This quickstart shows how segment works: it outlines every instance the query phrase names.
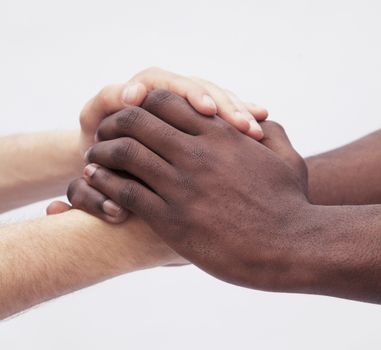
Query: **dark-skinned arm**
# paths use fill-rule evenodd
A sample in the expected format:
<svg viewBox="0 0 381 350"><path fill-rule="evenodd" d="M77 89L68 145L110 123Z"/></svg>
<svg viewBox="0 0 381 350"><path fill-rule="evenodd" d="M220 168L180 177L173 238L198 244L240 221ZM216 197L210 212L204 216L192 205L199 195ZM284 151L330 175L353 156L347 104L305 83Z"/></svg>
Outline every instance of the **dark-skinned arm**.
<svg viewBox="0 0 381 350"><path fill-rule="evenodd" d="M311 202L315 204L332 205L355 204L355 205L366 204L381 204L381 129L375 132L349 144L331 151L311 157L307 158L306 162L309 172L309 195Z"/></svg>

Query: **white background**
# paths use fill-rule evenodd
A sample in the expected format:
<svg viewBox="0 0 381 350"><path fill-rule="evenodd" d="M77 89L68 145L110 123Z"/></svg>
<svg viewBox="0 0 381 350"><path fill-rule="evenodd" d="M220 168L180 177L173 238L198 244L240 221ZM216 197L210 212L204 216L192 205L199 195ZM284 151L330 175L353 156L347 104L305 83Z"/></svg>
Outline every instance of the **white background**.
<svg viewBox="0 0 381 350"><path fill-rule="evenodd" d="M381 5L379 1L322 0L318 1L277 0L249 1L78 1L33 1L1 0L0 5L0 134L77 127L77 116L83 104L105 84L123 81L145 67L156 65L181 73L201 76L231 89L243 98L257 102L269 108L272 119L281 121L297 148L304 156L340 145L381 126L380 86L381 82ZM0 324L0 349L293 349L381 349L381 306L323 297L264 293L231 286L216 280L193 267L176 269L163 268L126 275L43 305L15 318ZM2 223L43 214L45 202L3 215L0 219Z"/></svg>

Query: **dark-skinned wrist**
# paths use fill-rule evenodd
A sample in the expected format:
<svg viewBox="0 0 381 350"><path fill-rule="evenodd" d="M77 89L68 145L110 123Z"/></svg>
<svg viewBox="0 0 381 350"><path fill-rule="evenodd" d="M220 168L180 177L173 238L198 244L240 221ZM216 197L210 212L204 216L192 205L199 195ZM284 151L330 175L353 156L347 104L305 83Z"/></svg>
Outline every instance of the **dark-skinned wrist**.
<svg viewBox="0 0 381 350"><path fill-rule="evenodd" d="M357 206L324 206L310 205L308 231L304 233L305 240L301 254L301 259L304 263L305 276L299 292L333 296L377 303L381 303L381 257L380 253L381 241L381 205Z"/></svg>

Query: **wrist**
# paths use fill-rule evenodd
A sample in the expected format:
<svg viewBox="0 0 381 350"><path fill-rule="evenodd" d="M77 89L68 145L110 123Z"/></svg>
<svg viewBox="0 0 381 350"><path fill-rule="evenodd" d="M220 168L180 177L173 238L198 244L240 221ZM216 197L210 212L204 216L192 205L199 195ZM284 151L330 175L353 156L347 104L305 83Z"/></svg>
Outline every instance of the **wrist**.
<svg viewBox="0 0 381 350"><path fill-rule="evenodd" d="M93 251L98 250L97 257L97 261L108 266L110 275L117 275L138 270L156 267L179 262L179 256L162 241L141 219L131 215L125 223L121 224L110 224L84 212L79 210L70 210L67 214L66 222L69 219L73 226L78 227L77 236L91 237L92 244L89 242L90 246Z"/></svg>
<svg viewBox="0 0 381 350"><path fill-rule="evenodd" d="M316 293L316 286L319 285L319 274L317 270L320 269L319 261L321 248L317 247L326 223L322 220L317 206L311 204L303 200L293 212L295 213L282 221L282 231L278 233L287 237L286 244L282 246L281 259L282 270L278 270L274 280L272 281L270 290L275 291L297 293Z"/></svg>
<svg viewBox="0 0 381 350"><path fill-rule="evenodd" d="M345 206L318 206L310 205L308 215L309 223L301 241L299 260L303 267L303 277L299 286L299 292L333 296L373 302L380 302L381 278L379 248L381 244L380 232L381 226L381 205Z"/></svg>

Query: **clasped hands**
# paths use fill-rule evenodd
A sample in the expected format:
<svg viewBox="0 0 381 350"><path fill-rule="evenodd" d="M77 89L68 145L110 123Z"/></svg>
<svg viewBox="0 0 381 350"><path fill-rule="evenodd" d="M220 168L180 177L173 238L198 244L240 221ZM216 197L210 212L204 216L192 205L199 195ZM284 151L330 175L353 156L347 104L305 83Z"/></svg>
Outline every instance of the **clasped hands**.
<svg viewBox="0 0 381 350"><path fill-rule="evenodd" d="M158 88L148 93L139 107L129 106L114 113L115 109L110 109L110 115L99 123L96 133L96 142L85 154L87 165L81 178L71 183L68 190L68 197L73 207L84 210L106 221L117 223L129 220L129 216L134 214L143 220L178 254L210 274L230 283L263 290L304 292L311 288L314 265L309 259L310 243L306 235L314 224L313 206L308 202L307 183L307 170L304 161L292 147L282 127L277 123L266 121L261 122L262 132L242 132L242 124L214 115L207 117L195 109L181 94ZM259 119L266 119L261 110L262 115Z"/></svg>

